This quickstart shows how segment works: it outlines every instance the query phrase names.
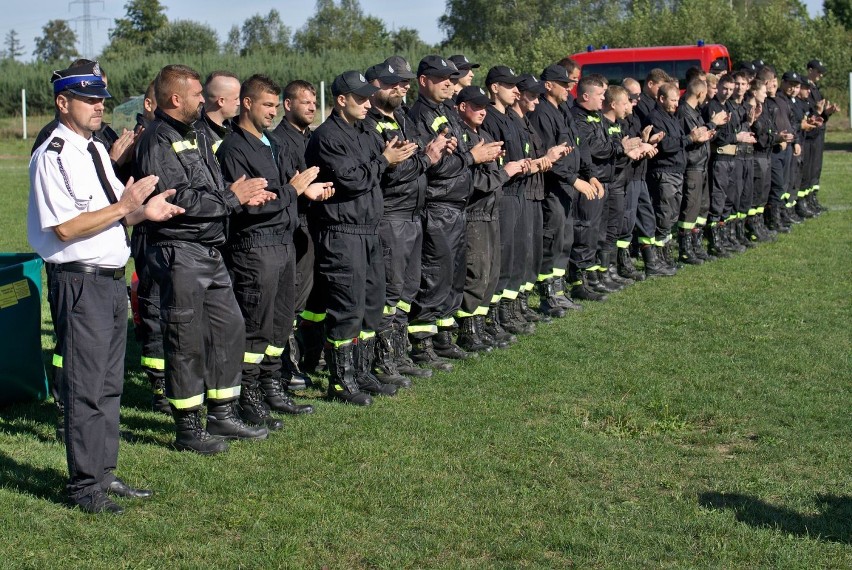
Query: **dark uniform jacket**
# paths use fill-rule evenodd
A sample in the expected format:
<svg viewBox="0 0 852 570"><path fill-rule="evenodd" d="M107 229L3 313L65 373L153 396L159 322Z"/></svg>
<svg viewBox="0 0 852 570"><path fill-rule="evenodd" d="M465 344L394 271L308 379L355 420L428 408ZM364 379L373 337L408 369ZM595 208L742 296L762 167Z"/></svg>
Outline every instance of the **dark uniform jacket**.
<svg viewBox="0 0 852 570"><path fill-rule="evenodd" d="M556 161L552 169L544 173L545 192L553 192L560 190L566 192L573 188L574 183L581 174L582 165L580 147L580 135L575 128L570 112L553 106L546 98L541 97L539 103L534 111L528 115L529 121L541 139L544 147L548 149L562 143L567 143L573 148L572 152ZM582 177L587 179L589 174L588 167Z"/></svg>
<svg viewBox="0 0 852 570"><path fill-rule="evenodd" d="M642 90L638 103L633 108L633 114L638 118L640 123L643 127L650 123L648 118L651 113L656 107L656 100Z"/></svg>
<svg viewBox="0 0 852 570"><path fill-rule="evenodd" d="M514 118L518 115L511 109L506 109L505 113L500 112L492 105L488 110L480 130L487 133L496 141L503 141L503 149L505 156L500 159L500 164L522 160L529 157L529 144L524 138L519 121ZM503 194L515 196L520 195L524 189L524 176L519 175L512 178L504 185Z"/></svg>
<svg viewBox="0 0 852 570"><path fill-rule="evenodd" d="M769 111L774 120L775 126L778 133L783 132L794 133L794 128L792 124L793 118L788 99L779 90L774 97L767 97L764 107L764 112Z"/></svg>
<svg viewBox="0 0 852 570"><path fill-rule="evenodd" d="M199 133L205 137L213 151L215 153L224 138L232 132L232 122L227 120L221 125L219 125L209 118L206 113L202 109L202 114L194 126Z"/></svg>
<svg viewBox="0 0 852 570"><path fill-rule="evenodd" d="M513 112L513 116L520 126L523 138L529 146L528 157L532 159L536 159L544 156L549 148L545 146L542 139L531 125L527 115L521 116ZM546 195L544 185L544 173L538 172L523 177L524 193L525 198L529 200L540 201L544 200Z"/></svg>
<svg viewBox="0 0 852 570"><path fill-rule="evenodd" d="M687 163L686 148L690 141L688 137L684 132L680 119L675 115L670 114L658 105L648 116L648 124L653 125L652 136L659 132L664 132L665 136L657 145L658 154L649 160L649 172L667 172L684 173Z"/></svg>
<svg viewBox="0 0 852 570"><path fill-rule="evenodd" d="M336 194L328 200L314 203L310 209L309 214L312 228L329 229L345 233L366 234L377 234L378 226L383 214L383 199L379 182L388 165L387 159L381 154L375 157L371 155L369 138L356 126L349 124L334 111L314 132L306 149L305 159L308 167L318 166L320 171L316 182L333 182Z"/></svg>
<svg viewBox="0 0 852 570"><path fill-rule="evenodd" d="M227 248L236 251L244 251L255 247L276 245L292 243L294 230L297 224L296 202L297 192L289 182L296 170L289 157L276 140L267 134L270 146L266 145L257 137L234 124L231 133L222 143L216 152L225 182L229 184L244 175L248 178L266 178L268 185L267 190L276 194L278 198L259 206L244 206L232 215L229 221Z"/></svg>
<svg viewBox="0 0 852 570"><path fill-rule="evenodd" d="M631 159L625 154L623 154L616 159L614 166L615 167L613 183L623 186L629 178ZM627 136L622 122L617 120L613 122L609 120L603 113L601 117L603 125L609 137L614 140L619 141Z"/></svg>
<svg viewBox="0 0 852 570"><path fill-rule="evenodd" d="M749 128L754 135L756 140L754 147L755 153L767 154L771 152L773 146L777 144L780 140L774 121L773 111L777 110L777 107L771 107L765 104L761 114Z"/></svg>
<svg viewBox="0 0 852 570"><path fill-rule="evenodd" d="M610 138L606 132L599 111L588 111L575 102L572 112L574 116L574 120L581 139L587 148L591 161L591 174L602 183L609 183L613 181L615 170L615 160L625 152L620 140L616 141Z"/></svg>
<svg viewBox="0 0 852 570"><path fill-rule="evenodd" d="M694 143L690 140L687 144L686 149L687 156L686 167L687 170L697 170L701 171L705 170L709 160L710 150L710 141L698 143ZM683 100L679 105L676 113L684 133L689 134L694 129L707 125L698 108L693 108Z"/></svg>
<svg viewBox="0 0 852 570"><path fill-rule="evenodd" d="M781 109L785 106L789 109L788 115L791 127L790 131L795 135L792 144L802 144L802 135L801 122L804 117L804 111L796 104L796 100L788 96L780 90L776 93L775 101Z"/></svg>
<svg viewBox="0 0 852 570"><path fill-rule="evenodd" d="M642 127L641 121L635 113L630 113L625 119L625 126L624 131L627 137L641 137ZM648 158L644 158L631 162L632 170L630 174L630 180L637 181L645 181L648 167Z"/></svg>
<svg viewBox="0 0 852 570"><path fill-rule="evenodd" d="M455 136L458 141L458 146L452 155L444 155L440 161L428 169L427 201L447 203L462 207L466 206L471 190L471 171L469 167L475 162L468 146L462 138L462 126L455 113L449 113L446 105L428 100L420 95L408 113L409 117L414 123L421 138L425 143L437 136Z"/></svg>
<svg viewBox="0 0 852 570"><path fill-rule="evenodd" d="M723 105L714 96L703 109L703 117L705 121L709 121L712 116L721 111L728 113L730 118L727 123L716 128L716 134L711 142L711 153L720 147L724 146L737 144L736 138L741 126L740 116L730 98ZM733 160L736 156L723 155L716 153L713 159L729 160Z"/></svg>
<svg viewBox="0 0 852 570"><path fill-rule="evenodd" d="M428 182L426 173L432 162L422 151L425 147L413 123L399 109L395 110L393 118L385 116L375 108L371 108L367 116L360 124L361 129L370 141L373 155L380 155L383 151L386 143L396 137L401 141L406 140L417 143L421 151L392 168L388 168L382 175L381 186L384 202L384 219L407 220L418 220L425 203L426 191Z"/></svg>
<svg viewBox="0 0 852 570"><path fill-rule="evenodd" d="M195 128L165 114L158 108L155 112L156 118L137 141L134 165L134 175L137 179L152 174L160 177L154 194L173 188L177 191L170 201L186 210L184 214L163 222L145 222L150 244L167 241L189 241L211 246L221 245L226 241L225 229L226 217L242 208L236 195L224 186L219 167L211 148L197 134Z"/></svg>
<svg viewBox="0 0 852 570"><path fill-rule="evenodd" d="M509 178L504 169L500 167L497 161L490 161L479 164L471 165L473 190L470 200L466 208L466 221L495 221L499 219L499 209L497 205L499 198L502 194L502 188ZM486 144L495 141L489 134L479 129L478 133L463 123L463 139L470 146L476 145L482 139Z"/></svg>
<svg viewBox="0 0 852 570"><path fill-rule="evenodd" d="M303 172L307 167L305 163L305 150L312 134L310 127L304 132L298 130L284 118L270 134L277 139L279 145L282 149L282 153L286 151L288 153L293 164L295 164L299 172ZM305 228L307 227L307 212L312 202L306 197L302 195L297 198L297 208L299 216L300 225Z"/></svg>

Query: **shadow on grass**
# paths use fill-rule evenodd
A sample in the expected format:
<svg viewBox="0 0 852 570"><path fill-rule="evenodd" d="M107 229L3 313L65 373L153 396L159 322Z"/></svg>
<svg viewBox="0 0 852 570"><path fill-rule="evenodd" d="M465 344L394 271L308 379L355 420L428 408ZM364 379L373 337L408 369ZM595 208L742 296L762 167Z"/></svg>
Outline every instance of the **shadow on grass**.
<svg viewBox="0 0 852 570"><path fill-rule="evenodd" d="M805 515L786 508L773 505L754 497L738 494L730 494L715 492L706 492L699 495L699 504L703 507L718 510L733 510L736 520L757 527L766 527L801 536L805 536L828 542L835 542L852 545L852 496L817 495L815 499L821 513L814 515Z"/></svg>
<svg viewBox="0 0 852 570"><path fill-rule="evenodd" d="M852 142L848 142L844 141L843 142L835 141L826 141L824 148L825 151L839 151L852 152Z"/></svg>
<svg viewBox="0 0 852 570"><path fill-rule="evenodd" d="M61 504L65 504L65 497L63 493L67 479L67 475L63 470L35 467L17 461L1 452L0 454L0 487L19 492L24 492L49 501Z"/></svg>

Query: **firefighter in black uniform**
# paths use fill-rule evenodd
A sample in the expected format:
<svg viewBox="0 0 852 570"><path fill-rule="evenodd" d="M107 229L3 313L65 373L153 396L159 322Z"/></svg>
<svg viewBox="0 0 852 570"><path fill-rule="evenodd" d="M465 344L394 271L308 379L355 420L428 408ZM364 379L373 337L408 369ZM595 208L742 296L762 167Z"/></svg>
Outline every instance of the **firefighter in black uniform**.
<svg viewBox="0 0 852 570"><path fill-rule="evenodd" d="M376 332L380 328L385 297L385 275L378 229L382 217L383 205L380 183L382 174L412 156L417 149L417 144L391 139L377 155L372 152L369 140L358 127L370 108L369 98L376 90L359 71L348 71L336 77L332 85L334 111L312 136L306 151L306 165L320 167L318 181L334 183L336 195L330 200L313 204L310 213L315 239L318 281L313 285L326 294L326 359L330 375L328 391L329 397L359 405L371 405L370 395L394 395L397 386L379 381L373 374Z"/></svg>
<svg viewBox="0 0 852 570"><path fill-rule="evenodd" d="M753 189L753 203L754 213L751 219L752 226L749 230L761 241L770 241L775 239L777 233L765 227L764 222L765 206L768 200L771 186L771 158L772 148L779 140L773 117L766 109L767 87L763 80L756 79L751 82L748 97L750 103L757 111L757 118L751 126L751 130L755 137L752 169L754 174Z"/></svg>
<svg viewBox="0 0 852 570"><path fill-rule="evenodd" d="M134 168L137 173L159 175L158 192L170 187L177 190L172 202L186 209L186 216L158 224L147 224L147 264L160 289L161 321L166 368L166 394L172 407L176 425L176 448L204 454L218 453L227 450L227 444L214 434L226 438L255 439L267 437L267 428L247 426L239 417L235 405L240 393L240 368L245 340L244 321L234 295L230 278L218 247L225 243L225 224L227 216L240 210L243 205L258 206L277 197L267 190L265 179L239 179L226 188L211 147L192 125L198 120L203 99L200 78L197 72L183 65L168 65L155 78L157 102L156 118L137 143ZM201 410L206 400L208 414L206 430L201 424Z"/></svg>
<svg viewBox="0 0 852 570"><path fill-rule="evenodd" d="M304 196L299 196L297 203L299 222L293 237L296 259L296 286L294 310L297 320L294 324L297 331L287 339L284 363L289 372L288 387L292 391L312 386L311 378L301 369L313 370L321 360L324 341L323 324L315 319L324 314L324 301L320 295L310 295L313 288L315 267L314 245L308 225L308 211L311 201ZM310 127L314 120L316 112L316 90L312 84L303 80L293 80L285 86L283 96L283 118L271 134L287 152L300 173L306 170L304 154L312 132Z"/></svg>
<svg viewBox="0 0 852 570"><path fill-rule="evenodd" d="M233 282L234 292L246 323L246 333L240 398L241 416L245 421L277 430L284 426L269 414L269 409L293 414L312 413L313 407L295 405L282 384L282 353L292 330L295 274L295 254L293 244L293 233L298 223L296 207L297 195L313 200L324 200L334 194L332 184L312 184L318 172L316 168L299 171L289 155L267 131L277 114L280 86L265 75L253 75L241 87L239 118L231 125L232 133L225 138L216 153L226 184L242 178L266 178L269 190L277 195L277 199L256 207L247 207L230 216L228 242L223 247L224 258Z"/></svg>
<svg viewBox="0 0 852 570"><path fill-rule="evenodd" d="M239 105L240 81L234 73L227 71L214 71L206 77L203 88L205 101L200 118L195 126L197 131L205 136L214 153L218 148L224 138L230 133L233 120L239 113Z"/></svg>
<svg viewBox="0 0 852 570"><path fill-rule="evenodd" d="M690 144L699 144L709 141L713 134L706 126L697 126L687 133L677 115L679 103L679 90L675 84L665 84L658 91L657 106L648 117L648 121L653 127L653 134L661 132L666 134L657 145L658 154L649 161L648 184L656 216L657 226L655 238L658 251L670 267L674 265L672 250L672 230L676 225L680 211L685 172L687 165L687 149ZM689 255L691 243L686 232L679 232L680 257L695 262Z"/></svg>
<svg viewBox="0 0 852 570"><path fill-rule="evenodd" d="M549 148L561 143L572 149L570 153L555 161L551 169L544 173L545 198L542 204L543 224L542 260L537 277L541 308L545 311L563 309L579 310L583 308L565 295L563 282L573 241L573 223L574 209L579 191L591 197L597 192L581 175L581 154L577 149L580 143L571 114L560 111L560 106L569 101L571 80L566 68L556 63L544 69L540 77L545 90L536 109L528 115L529 121L540 137L544 146Z"/></svg>
<svg viewBox="0 0 852 570"><path fill-rule="evenodd" d="M485 318L494 299L499 276L500 254L500 231L498 201L503 186L508 179L522 172L525 164L521 161L506 163L501 167L496 160L471 166L473 191L466 209L466 260L467 270L461 307L455 314L461 328L458 339L459 346L468 351L487 351L493 348L505 348L518 339L498 326L487 327ZM475 146L481 140L492 142L490 135L479 129L490 107L490 101L482 87L469 86L461 90L457 96L456 101L463 126L462 139L470 146Z"/></svg>
<svg viewBox="0 0 852 570"><path fill-rule="evenodd" d="M415 124L423 141L430 141L440 135L449 138L447 150L440 161L429 168L424 221L424 244L422 254L422 274L420 288L411 312L408 330L412 345L412 356L414 360L435 369L450 371L453 366L438 356L433 345L433 337L441 333L437 344L445 356L464 357L470 356L452 342L451 332L455 325L456 291L463 292L465 272L464 232L465 228L464 209L471 194L471 165L493 160L500 154L502 143L498 142L468 147L461 137L462 129L456 114L450 111L445 103L453 94L453 79L459 72L439 55L428 55L419 62L417 74L419 89L418 98L409 112L409 117Z"/></svg>
<svg viewBox="0 0 852 570"><path fill-rule="evenodd" d="M736 241L748 249L756 245L746 230L746 225L751 226L748 222L748 215L753 198L753 142L744 142L738 139L736 156L737 166L742 182L736 204L735 210L732 215L736 216L732 221L734 226L733 237ZM750 79L749 70L740 70L733 74L734 82L734 93L730 98L740 123L740 132L748 132L755 119L755 111L744 99L749 86ZM741 65L754 65L749 63Z"/></svg>
<svg viewBox="0 0 852 570"><path fill-rule="evenodd" d="M822 121L819 130L814 152L815 158L810 183L812 190L810 194L811 207L816 211L823 211L824 209L818 202L818 193L820 189L820 178L822 169L826 127L826 123L829 119L838 109L837 105L823 98L818 86L820 80L827 72L827 68L820 59L813 59L807 63L807 77L813 84L810 90L810 97L812 104Z"/></svg>
<svg viewBox="0 0 852 570"><path fill-rule="evenodd" d="M789 178L792 154L792 144L795 138L791 121L791 110L786 99L779 95L778 90L779 84L775 72L769 67L763 67L758 74L758 78L766 82L767 86L767 96L764 112L769 114L775 125L775 130L778 134L777 141L772 149L771 164L771 178L769 198L766 204L765 217L767 227L772 230L784 233L790 232L790 228L782 214L786 210L782 197L786 191L786 185Z"/></svg>
<svg viewBox="0 0 852 570"><path fill-rule="evenodd" d="M525 186L525 175L516 175L505 183L499 199L500 237L500 273L496 292L500 297L498 312L500 324L509 332L515 334L531 334L536 328L520 311L518 300L525 278L525 263L528 258L531 235L528 230L525 210L526 202L523 194ZM492 100L492 104L481 127L482 131L488 133L492 139L503 142L504 161L529 161L529 148L525 143L515 112L512 107L520 96L517 84L521 79L508 66L494 66L488 72L484 83ZM530 169L524 168L524 174Z"/></svg>
<svg viewBox="0 0 852 570"><path fill-rule="evenodd" d="M165 200L175 192L171 190L141 206L154 189L157 179L149 177L124 185L107 166L109 158L104 146L92 136L102 126L103 100L110 97L96 62L92 62L53 73L52 81L59 123L33 155L30 165L30 193L27 220L29 245L45 260L48 278L48 299L57 339L58 366L63 370L60 396L65 410L64 423L69 478L66 488L70 504L90 513L123 513L123 509L105 495L109 494L129 498L148 498L152 491L131 488L116 476L119 441L119 409L124 380L127 305L125 267L130 251L125 226L145 220L165 220L183 212Z"/></svg>
<svg viewBox="0 0 852 570"><path fill-rule="evenodd" d="M814 217L820 213L811 207L809 197L815 163L814 159L821 127L825 121L817 111L810 96L812 82L803 77L796 103L802 109L804 117L802 124L802 170L796 195L796 212L802 219Z"/></svg>
<svg viewBox="0 0 852 570"><path fill-rule="evenodd" d="M379 227L386 281L382 323L377 332L375 371L377 376L383 382L409 387L411 382L403 376L431 377L432 371L407 362L399 363L397 353L398 333L407 327L407 315L416 290L405 291L406 283L420 282L422 238L422 216L427 184L426 171L433 164L439 162L448 140L442 136L432 140L428 146L422 144L414 124L402 111L403 89L410 82L390 64L383 63L370 67L365 74L366 79L378 90L371 96L371 108L360 126L373 145L373 151L380 154L385 145L393 139L417 142L422 149L392 169L386 169L382 176L381 185L384 202L383 214Z"/></svg>
<svg viewBox="0 0 852 570"><path fill-rule="evenodd" d="M798 104L797 100L802 78L796 71L788 71L783 74L781 84L776 97L776 103L780 100L790 108L790 122L794 138L792 142L793 149L789 174L785 186L785 191L782 195L785 207L782 211L782 218L797 224L802 222L802 218L795 211L796 193L801 180L803 156L802 151L804 128L811 128L806 125L804 109Z"/></svg>

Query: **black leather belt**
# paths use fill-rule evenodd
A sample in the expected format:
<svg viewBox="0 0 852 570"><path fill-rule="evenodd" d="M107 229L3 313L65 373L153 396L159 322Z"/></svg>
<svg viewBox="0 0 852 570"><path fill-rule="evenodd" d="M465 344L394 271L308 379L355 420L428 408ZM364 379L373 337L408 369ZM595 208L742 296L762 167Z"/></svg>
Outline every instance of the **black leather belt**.
<svg viewBox="0 0 852 570"><path fill-rule="evenodd" d="M109 277L116 280L125 278L125 267L115 268L106 268L79 262L70 262L68 263L58 264L54 265L57 270L69 272L93 274L100 276Z"/></svg>

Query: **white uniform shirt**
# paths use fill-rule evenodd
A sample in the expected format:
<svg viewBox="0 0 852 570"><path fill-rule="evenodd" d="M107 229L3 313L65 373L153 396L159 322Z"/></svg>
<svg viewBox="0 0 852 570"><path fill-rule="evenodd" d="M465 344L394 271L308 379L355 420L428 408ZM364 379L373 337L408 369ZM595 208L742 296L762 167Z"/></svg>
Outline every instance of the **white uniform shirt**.
<svg viewBox="0 0 852 570"><path fill-rule="evenodd" d="M28 239L31 246L45 261L53 263L79 262L110 268L123 267L131 254L123 227L117 222L96 234L63 242L56 235L53 228L86 212L93 212L107 207L109 202L99 181L92 157L87 149L90 139L85 139L61 123L32 156L29 168L30 188L28 211ZM124 186L114 174L109 157L102 143L95 141L103 165L117 198L121 197ZM60 149L56 142L57 138L65 141Z"/></svg>

